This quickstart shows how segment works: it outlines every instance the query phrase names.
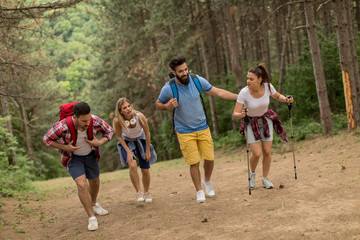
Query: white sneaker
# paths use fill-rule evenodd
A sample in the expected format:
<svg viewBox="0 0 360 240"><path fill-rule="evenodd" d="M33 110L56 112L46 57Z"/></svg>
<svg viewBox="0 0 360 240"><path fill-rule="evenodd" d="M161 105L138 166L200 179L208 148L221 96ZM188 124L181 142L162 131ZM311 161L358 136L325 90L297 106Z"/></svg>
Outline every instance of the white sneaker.
<svg viewBox="0 0 360 240"><path fill-rule="evenodd" d="M215 196L215 193L212 186L212 182L211 181L207 181L206 183L205 178L203 178L202 181L203 185L205 186L206 196L210 198Z"/></svg>
<svg viewBox="0 0 360 240"><path fill-rule="evenodd" d="M250 170L250 178L249 187L251 188L255 188L255 179L256 173L252 173Z"/></svg>
<svg viewBox="0 0 360 240"><path fill-rule="evenodd" d="M88 221L89 222L88 226L88 230L91 231L97 230L98 228L98 224L97 219L94 215L93 217L90 217Z"/></svg>
<svg viewBox="0 0 360 240"><path fill-rule="evenodd" d="M263 187L267 189L272 189L273 188L273 184L268 178L264 178L262 179Z"/></svg>
<svg viewBox="0 0 360 240"><path fill-rule="evenodd" d="M101 203L96 203L92 208L94 214L99 215L107 215L108 213L108 211L102 208L100 204Z"/></svg>
<svg viewBox="0 0 360 240"><path fill-rule="evenodd" d="M144 202L144 200L145 200L142 192L138 192L137 194L136 192L136 201L139 202Z"/></svg>
<svg viewBox="0 0 360 240"><path fill-rule="evenodd" d="M143 195L144 198L146 203L148 203L152 202L152 197L150 192L144 192Z"/></svg>
<svg viewBox="0 0 360 240"><path fill-rule="evenodd" d="M198 192L197 190L197 202L201 203L206 201L205 194L203 190L199 190Z"/></svg>

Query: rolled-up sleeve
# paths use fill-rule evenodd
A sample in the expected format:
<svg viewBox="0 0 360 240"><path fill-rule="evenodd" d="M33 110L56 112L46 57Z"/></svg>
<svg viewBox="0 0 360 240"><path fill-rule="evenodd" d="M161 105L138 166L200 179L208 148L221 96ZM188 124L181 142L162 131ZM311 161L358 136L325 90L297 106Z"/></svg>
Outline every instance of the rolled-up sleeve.
<svg viewBox="0 0 360 240"><path fill-rule="evenodd" d="M97 132L101 132L103 139L105 136L108 140L109 141L111 140L114 134L114 131L112 127L103 120L100 118L96 116L93 116L94 124L95 122L94 126Z"/></svg>
<svg viewBox="0 0 360 240"><path fill-rule="evenodd" d="M61 138L61 127L62 127L60 122L56 122L51 129L44 135L43 140L44 144L48 146L52 143L56 141L60 138Z"/></svg>

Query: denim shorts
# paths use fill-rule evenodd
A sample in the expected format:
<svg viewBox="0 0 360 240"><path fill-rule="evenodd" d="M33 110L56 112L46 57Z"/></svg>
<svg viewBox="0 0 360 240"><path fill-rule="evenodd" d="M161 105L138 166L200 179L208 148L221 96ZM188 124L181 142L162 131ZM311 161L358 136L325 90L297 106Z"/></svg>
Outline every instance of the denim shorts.
<svg viewBox="0 0 360 240"><path fill-rule="evenodd" d="M96 155L95 151L93 151L87 155L81 156L73 154L71 159L68 164L68 170L70 174L74 180L79 177L83 175L85 175L87 179L95 179L99 177L99 164Z"/></svg>
<svg viewBox="0 0 360 240"><path fill-rule="evenodd" d="M138 157L137 158L138 161L137 161L141 169L149 169L150 167L150 163L151 162L147 161L141 157L140 150L139 150L140 148L137 143L136 140L134 143L136 147L135 152L134 150L133 154ZM121 146L121 148L120 146L121 152L124 158L127 159L127 153L125 149ZM146 141L141 139L140 142L142 143L144 151L146 152ZM129 142L125 141L126 144L129 144L127 143Z"/></svg>
<svg viewBox="0 0 360 240"><path fill-rule="evenodd" d="M262 138L258 140L255 140L255 136L254 135L250 124L247 125L248 138L248 142L249 144L258 142L263 141L263 142L268 141L273 141L273 123L271 119L267 118L265 118L267 121L269 129L269 132L270 136L266 138L264 136L264 129L263 122L260 118L258 121L260 128L261 136Z"/></svg>

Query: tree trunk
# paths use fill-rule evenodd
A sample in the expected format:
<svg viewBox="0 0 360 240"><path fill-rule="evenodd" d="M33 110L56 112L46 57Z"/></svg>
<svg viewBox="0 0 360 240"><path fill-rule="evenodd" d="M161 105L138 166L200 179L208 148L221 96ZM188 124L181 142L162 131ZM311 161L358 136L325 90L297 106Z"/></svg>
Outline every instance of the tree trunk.
<svg viewBox="0 0 360 240"><path fill-rule="evenodd" d="M221 21L223 29L222 34L222 39L223 43L222 45L224 49L225 59L226 66L225 73L225 74L231 71L232 67L230 59L230 52L228 38L228 31L226 26L225 21L224 11L221 11L222 17L222 21Z"/></svg>
<svg viewBox="0 0 360 240"><path fill-rule="evenodd" d="M282 46L282 29L283 23L281 20L281 13L280 11L276 13L274 17L275 25L275 32L274 30L275 36L276 47L277 53L278 65L279 69L281 69L281 62ZM278 7L275 0L274 2L273 0L273 8L274 10Z"/></svg>
<svg viewBox="0 0 360 240"><path fill-rule="evenodd" d="M349 41L350 37L349 35L346 11L342 0L332 0L332 6L334 11L335 19L335 26L337 34L338 39L338 43L340 62L342 71L342 75L344 87L346 106L348 125L348 129L351 131L355 129L359 120L359 107L357 103L356 87L352 63L352 56L351 49Z"/></svg>
<svg viewBox="0 0 360 240"><path fill-rule="evenodd" d="M265 23L261 30L263 38L263 44L262 42L263 48L262 56L264 60L265 58L265 62L269 76L271 76L271 66L270 55L269 38L268 29L268 25L269 24ZM262 18L265 19L266 19L268 15L267 8L265 0L263 0L262 5Z"/></svg>
<svg viewBox="0 0 360 240"><path fill-rule="evenodd" d="M355 5L356 11L356 16L357 30L360 31L360 0L355 0L356 6Z"/></svg>
<svg viewBox="0 0 360 240"><path fill-rule="evenodd" d="M302 39L300 37L300 31L301 31L300 29L296 29L295 32L296 39L297 45L297 57L300 57L302 54Z"/></svg>
<svg viewBox="0 0 360 240"><path fill-rule="evenodd" d="M296 62L295 57L295 53L293 48L293 44L291 32L288 33L288 34L289 39L288 37L288 41L289 43L288 50L289 48L288 52L290 56L289 57L289 64L291 65L295 63ZM290 31L290 29L288 30Z"/></svg>
<svg viewBox="0 0 360 240"><path fill-rule="evenodd" d="M199 48L200 48L198 44L198 43L197 39L195 42L196 56L196 60L197 68L198 72L202 73L203 72L201 60L201 54Z"/></svg>
<svg viewBox="0 0 360 240"><path fill-rule="evenodd" d="M210 37L212 57L213 61L212 61L215 66L212 68L213 70L214 68L217 80L220 78L221 72L221 64L220 51L218 46L218 42L217 40L219 35L219 39L221 37L220 36L217 25L218 25L216 19L216 14L214 14L211 8L211 0L206 0L207 13L210 25L210 29L211 37ZM215 81L216 84L219 81Z"/></svg>
<svg viewBox="0 0 360 240"><path fill-rule="evenodd" d="M31 138L29 133L28 124L26 117L25 110L23 103L23 100L19 98L18 100L17 98L17 104L18 102L22 121L22 123L24 132L25 140L26 147L27 153L28 156L30 161L33 161L33 154L31 144Z"/></svg>
<svg viewBox="0 0 360 240"><path fill-rule="evenodd" d="M280 74L278 86L278 91L282 94L284 78L286 70L285 68L286 64L285 63L286 59L285 58L287 50L288 41L290 30L290 25L291 9L291 5L288 5L288 12L286 20L286 26L284 39L282 49L280 65Z"/></svg>
<svg viewBox="0 0 360 240"><path fill-rule="evenodd" d="M352 57L352 64L354 75L354 79L356 90L357 99L357 103L356 103L359 107L360 103L360 76L359 71L358 60L356 42L354 31L353 17L351 7L352 1L350 0L348 1L344 1L345 9L346 9L348 26L349 36L349 41ZM358 124L359 126L360 122L357 122L357 126Z"/></svg>
<svg viewBox="0 0 360 240"><path fill-rule="evenodd" d="M254 44L254 48L255 58L257 62L258 62L262 61L263 57L263 46L264 38L262 30L262 28L261 27L260 31L256 31L254 34L255 39L252 41ZM253 30L254 29L261 24L261 21L260 16L256 16L258 15L254 13L254 18L255 18L253 22L254 26Z"/></svg>
<svg viewBox="0 0 360 240"><path fill-rule="evenodd" d="M196 38L194 43L195 47L196 57L196 62L197 70L200 74L201 73L203 72L202 67L201 57L200 48L198 43L198 39ZM195 12L191 3L190 5L190 10L192 22L196 23L196 16L193 14L197 14L195 8ZM196 25L195 23L195 25L191 27L194 28L191 30L195 31Z"/></svg>
<svg viewBox="0 0 360 240"><path fill-rule="evenodd" d="M332 124L331 111L327 93L326 81L321 58L320 49L318 41L318 37L317 33L314 13L313 2L312 0L307 0L304 2L304 6L306 21L306 25L309 41L310 47L310 51L312 58L313 67L316 85L317 94L319 103L320 114L323 131L324 135L328 133L332 130Z"/></svg>
<svg viewBox="0 0 360 240"><path fill-rule="evenodd" d="M8 102L7 97L1 94L0 93L1 98L2 110L2 116L5 117L10 116L10 114ZM6 128L10 135L13 137L13 130L11 120L10 120L6 122ZM9 155L8 159L8 163L13 166L16 165L14 158L15 158L15 153L13 152Z"/></svg>
<svg viewBox="0 0 360 240"><path fill-rule="evenodd" d="M228 26L229 33L230 37L231 49L231 64L233 67L233 71L236 77L237 85L239 91L245 86L243 77L242 72L242 70L240 62L240 53L239 46L236 34L236 30L235 23L233 17L233 12L231 9L230 3L226 2L224 7L225 11L225 15Z"/></svg>
<svg viewBox="0 0 360 240"><path fill-rule="evenodd" d="M321 5L320 14L320 18L319 18L321 26L323 26L323 30L325 34L325 35L328 39L331 35L332 33L331 14L331 8L330 4L326 3L325 3Z"/></svg>
<svg viewBox="0 0 360 240"><path fill-rule="evenodd" d="M206 47L204 37L201 33L200 40L200 42L202 54L204 61L204 65L206 74L206 78L211 84L211 76L209 68L209 63L208 59L209 59L206 51ZM219 133L218 123L215 105L214 97L211 95L209 95L211 112L213 127L214 135L218 137ZM196 12L198 16L200 15L199 4L198 0L197 2L196 0ZM202 30L202 20L200 20L199 29L200 27L200 33Z"/></svg>

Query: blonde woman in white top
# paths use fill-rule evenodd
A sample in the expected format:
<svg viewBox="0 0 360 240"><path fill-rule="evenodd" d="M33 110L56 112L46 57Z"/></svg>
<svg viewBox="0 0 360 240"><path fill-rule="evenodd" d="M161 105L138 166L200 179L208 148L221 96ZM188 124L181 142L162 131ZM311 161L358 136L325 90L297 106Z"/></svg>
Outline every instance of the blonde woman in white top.
<svg viewBox="0 0 360 240"><path fill-rule="evenodd" d="M155 151L150 143L150 132L146 117L140 112L133 110L130 101L125 98L120 98L117 102L115 110L115 117L113 120L113 127L116 133L118 141L118 148L121 162L124 167L128 166L130 178L136 191L136 200L139 202L145 201L146 202L152 202L152 198L149 191L150 183L150 164L156 161L157 157ZM137 161L138 159L142 174L143 191L141 191L140 182L140 178L137 169Z"/></svg>

